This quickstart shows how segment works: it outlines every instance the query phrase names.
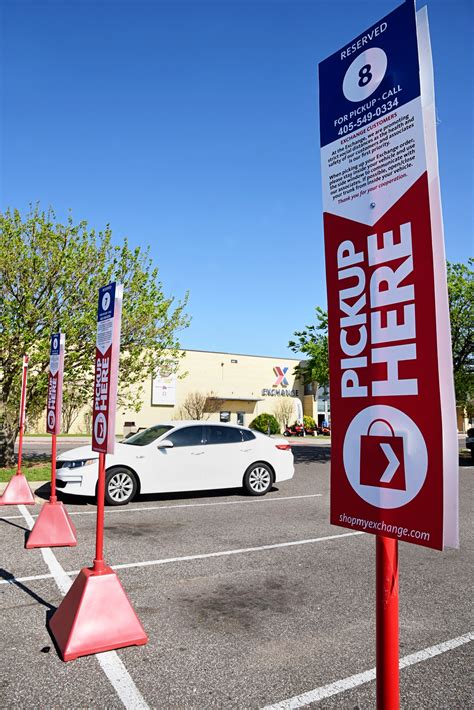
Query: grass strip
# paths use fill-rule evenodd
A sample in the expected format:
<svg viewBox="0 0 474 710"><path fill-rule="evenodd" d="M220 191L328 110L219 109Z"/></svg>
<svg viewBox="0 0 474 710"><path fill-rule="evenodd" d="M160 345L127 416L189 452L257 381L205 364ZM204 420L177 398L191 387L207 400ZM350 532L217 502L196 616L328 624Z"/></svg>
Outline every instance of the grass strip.
<svg viewBox="0 0 474 710"><path fill-rule="evenodd" d="M28 481L46 481L50 479L51 475L51 464L37 464L26 462L22 463L22 472ZM12 468L0 468L0 482L9 482L11 478L16 472L16 467Z"/></svg>

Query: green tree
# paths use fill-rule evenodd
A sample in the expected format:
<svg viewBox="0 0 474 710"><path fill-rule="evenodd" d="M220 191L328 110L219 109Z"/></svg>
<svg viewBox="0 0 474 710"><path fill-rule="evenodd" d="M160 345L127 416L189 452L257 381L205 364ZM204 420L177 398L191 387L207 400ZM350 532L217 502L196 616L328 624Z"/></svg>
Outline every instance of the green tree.
<svg viewBox="0 0 474 710"><path fill-rule="evenodd" d="M452 343L453 369L457 405L472 408L472 401L474 393L474 290L473 271L474 259L470 258L467 264L447 262L447 280ZM321 386L329 385L329 370L327 325L327 312L317 306L316 311L317 325L306 326L304 330L295 332L294 336L298 339L289 341L290 349L305 356L305 362L295 368L295 374L301 375L305 383L314 382Z"/></svg>
<svg viewBox="0 0 474 710"><path fill-rule="evenodd" d="M305 384L312 383L316 383L317 387L329 385L328 327L328 322L327 313L319 306L315 308L317 325L306 325L304 330L294 332L295 340L291 340L288 345L291 350L296 353L305 356L305 362L296 366L294 374L300 377Z"/></svg>
<svg viewBox="0 0 474 710"><path fill-rule="evenodd" d="M150 259L148 249L130 248L126 239L119 244L113 242L110 226L99 232L88 228L86 221L75 224L70 216L65 224L58 223L52 209L45 213L36 205L23 218L18 210L7 210L0 214L0 290L2 306L0 317L0 380L1 386L0 465L12 464L18 428L22 354L30 355L27 395L27 416L35 420L45 409L50 333L60 330L66 335L65 383L74 383L76 406L81 406L92 400L92 380L96 333L98 288L114 280L124 284L124 292L119 382L120 404L126 403L138 411L143 393L141 384L149 374L164 366L176 367L179 356L178 332L189 324L185 311L188 295L175 304L174 298L165 296L156 268Z"/></svg>
<svg viewBox="0 0 474 710"><path fill-rule="evenodd" d="M473 269L474 259L470 258L467 264L447 262L447 279L449 299L453 364L453 368L457 406L466 407L474 395L474 273Z"/></svg>

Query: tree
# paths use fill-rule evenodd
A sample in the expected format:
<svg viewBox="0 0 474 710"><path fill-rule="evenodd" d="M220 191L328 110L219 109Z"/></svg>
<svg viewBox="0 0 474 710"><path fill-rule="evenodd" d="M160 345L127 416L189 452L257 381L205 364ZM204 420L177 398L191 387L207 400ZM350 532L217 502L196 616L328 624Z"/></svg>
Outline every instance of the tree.
<svg viewBox="0 0 474 710"><path fill-rule="evenodd" d="M217 399L212 391L207 394L197 391L188 394L179 409L179 418L195 420L209 419L210 415L220 410L221 400Z"/></svg>
<svg viewBox="0 0 474 710"><path fill-rule="evenodd" d="M298 339L290 341L288 345L291 350L297 354L302 353L305 357L305 362L295 367L294 374L300 377L305 384L316 383L317 387L322 386L327 386L329 382L328 330L328 323L327 312L318 306L315 308L317 325L306 325L304 330L295 332L294 335Z"/></svg>
<svg viewBox="0 0 474 710"><path fill-rule="evenodd" d="M64 433L68 433L70 430L73 424L77 419L85 403L82 402L82 398L78 398L76 393L77 389L68 382L63 387L62 412L61 428Z"/></svg>
<svg viewBox="0 0 474 710"><path fill-rule="evenodd" d="M447 275L451 329L454 380L456 393L456 401L458 406L465 407L474 394L474 273L473 269L474 259L470 258L467 264L447 262Z"/></svg>
<svg viewBox="0 0 474 710"><path fill-rule="evenodd" d="M92 400L92 379L95 348L98 288L114 280L124 284L124 292L119 383L119 404L125 403L139 411L143 393L142 382L164 365L176 367L179 356L178 332L188 325L189 319L185 312L187 293L180 303L165 295L156 268L151 261L148 249L130 248L127 239L114 244L110 227L98 232L88 227L85 221L75 224L70 214L65 224L59 224L53 211L44 212L36 205L23 218L18 210L7 210L0 214L0 292L2 303L0 319L0 378L2 389L2 409L0 413L0 466L14 462L14 444L18 430L22 354L30 355L27 395L27 413L33 419L41 414L45 407L50 337L51 333L60 330L66 334L66 344L64 384L74 382L74 395L78 408Z"/></svg>
<svg viewBox="0 0 474 710"><path fill-rule="evenodd" d="M467 264L447 262L447 280L451 329L454 381L458 406L466 407L473 398L474 388L474 292L473 270L474 259L470 258ZM306 356L306 361L295 368L295 374L299 374L305 383L314 382L321 386L327 386L329 382L329 368L327 326L327 312L316 306L316 315L317 325L306 326L304 330L293 333L297 339L289 342L289 347L296 353L301 353Z"/></svg>
<svg viewBox="0 0 474 710"><path fill-rule="evenodd" d="M280 425L285 428L289 425L290 421L295 418L295 412L294 403L292 398L281 398L277 403L274 409L274 415Z"/></svg>

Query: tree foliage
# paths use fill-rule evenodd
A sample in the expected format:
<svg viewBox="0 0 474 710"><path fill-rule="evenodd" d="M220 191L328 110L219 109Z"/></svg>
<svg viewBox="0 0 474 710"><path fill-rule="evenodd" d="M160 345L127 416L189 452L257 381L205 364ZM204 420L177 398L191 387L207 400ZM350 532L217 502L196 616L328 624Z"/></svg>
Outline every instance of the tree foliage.
<svg viewBox="0 0 474 710"><path fill-rule="evenodd" d="M474 259L470 258L467 264L457 263L447 263L447 277L449 300L454 380L455 381L456 399L458 406L466 406L474 396L474 273L473 269Z"/></svg>
<svg viewBox="0 0 474 710"><path fill-rule="evenodd" d="M453 369L457 405L472 408L472 400L474 396L474 292L473 271L474 259L470 258L467 264L447 262L447 280L452 343ZM296 340L289 341L289 346L294 352L304 354L306 362L296 367L295 374L301 375L305 383L316 382L320 386L329 385L329 371L327 325L327 312L317 306L316 311L316 325L306 326L304 330L295 332Z"/></svg>
<svg viewBox="0 0 474 710"><path fill-rule="evenodd" d="M42 413L45 406L50 338L51 333L60 330L66 335L65 372L64 377L65 385L73 383L75 403L79 407L92 400L92 376L95 347L98 288L115 280L124 284L124 292L119 383L120 403L139 410L143 394L141 382L164 364L176 367L179 346L178 332L189 324L185 312L187 293L180 303L165 295L156 268L151 261L148 249L130 248L126 238L121 243L113 242L110 226L99 232L89 228L85 220L76 224L70 215L65 225L58 222L53 211L44 212L36 205L23 218L18 210L7 210L0 215L0 290L2 305L0 320L0 375L2 390L0 465L13 460L13 446L18 430L18 419L22 354L30 355L27 395L27 415L33 419Z"/></svg>
<svg viewBox="0 0 474 710"><path fill-rule="evenodd" d="M316 325L306 325L304 330L294 332L295 340L291 340L288 345L291 350L297 354L301 353L305 358L305 362L296 366L294 374L300 377L306 385L313 382L321 386L327 386L329 382L328 328L327 312L319 306L315 308L316 316Z"/></svg>
<svg viewBox="0 0 474 710"><path fill-rule="evenodd" d="M254 418L248 427L266 434L280 434L280 426L275 416L269 413L262 413Z"/></svg>

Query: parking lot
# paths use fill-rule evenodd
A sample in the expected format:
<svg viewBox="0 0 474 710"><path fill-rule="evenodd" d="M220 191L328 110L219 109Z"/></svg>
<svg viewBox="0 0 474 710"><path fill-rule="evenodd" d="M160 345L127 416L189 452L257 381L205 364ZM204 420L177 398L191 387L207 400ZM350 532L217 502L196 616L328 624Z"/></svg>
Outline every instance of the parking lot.
<svg viewBox="0 0 474 710"><path fill-rule="evenodd" d="M369 708L375 706L375 682L371 672L375 664L375 538L328 524L330 447L302 444L294 447L296 470L294 479L280 485L263 498L249 498L237 491L145 497L123 508L106 508L105 558L116 570L149 637L149 644L62 663L44 624L79 569L92 563L95 547L95 506L88 501L69 498L67 504L77 530L78 547L25 551L24 538L40 506L0 508L0 602L2 625L0 699L4 707L131 708L259 708L268 707ZM400 671L401 705L405 708L472 708L472 550L472 467L466 459L460 469L461 550L442 553L400 543L400 656L406 666ZM47 500L47 486L37 492Z"/></svg>

